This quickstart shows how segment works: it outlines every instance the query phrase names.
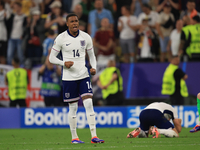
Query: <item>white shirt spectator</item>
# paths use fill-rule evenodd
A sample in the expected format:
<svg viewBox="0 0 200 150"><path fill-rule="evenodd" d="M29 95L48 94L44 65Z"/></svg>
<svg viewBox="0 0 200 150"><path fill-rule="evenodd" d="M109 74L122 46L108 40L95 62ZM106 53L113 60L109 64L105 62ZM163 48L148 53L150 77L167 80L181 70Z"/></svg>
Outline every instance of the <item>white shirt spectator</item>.
<svg viewBox="0 0 200 150"><path fill-rule="evenodd" d="M159 14L157 12L153 11L151 11L149 15L146 15L144 12L140 14L137 20L137 24L139 25L142 24L142 20L145 18L149 18L149 24L150 26L154 26L156 23L159 16Z"/></svg>
<svg viewBox="0 0 200 150"><path fill-rule="evenodd" d="M178 32L177 29L174 29L170 35L171 44L171 48L172 54L173 56L178 55L178 52L180 41L181 32Z"/></svg>
<svg viewBox="0 0 200 150"><path fill-rule="evenodd" d="M17 13L14 17L13 24L13 26L11 34L11 38L14 39L21 39L23 32L23 23L25 15L17 15Z"/></svg>
<svg viewBox="0 0 200 150"><path fill-rule="evenodd" d="M151 48L148 41L148 38L145 34L144 37L142 45L143 45L141 49L140 58L152 58L153 57L151 52Z"/></svg>
<svg viewBox="0 0 200 150"><path fill-rule="evenodd" d="M120 39L131 39L135 38L135 34L136 35L134 30L130 28L127 24L128 20L130 20L130 25L137 25L137 18L134 16L126 17L128 16L122 16L119 18L123 23L123 28L121 32L120 33ZM118 21L118 26L121 26L121 22Z"/></svg>

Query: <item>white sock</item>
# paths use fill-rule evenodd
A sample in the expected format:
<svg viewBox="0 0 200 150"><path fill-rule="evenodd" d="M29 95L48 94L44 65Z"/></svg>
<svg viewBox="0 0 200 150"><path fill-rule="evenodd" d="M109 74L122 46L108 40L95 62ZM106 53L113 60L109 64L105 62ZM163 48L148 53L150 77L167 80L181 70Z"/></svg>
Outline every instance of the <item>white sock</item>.
<svg viewBox="0 0 200 150"><path fill-rule="evenodd" d="M97 136L96 133L96 124L95 117L95 113L93 109L93 106L92 99L90 98L83 100L83 104L85 108L86 112L86 114L88 122L90 128L91 134L92 137Z"/></svg>
<svg viewBox="0 0 200 150"><path fill-rule="evenodd" d="M166 136L167 137L178 137L178 135L174 130L170 129L157 129L159 133Z"/></svg>
<svg viewBox="0 0 200 150"><path fill-rule="evenodd" d="M74 102L76 103L69 103L69 108L68 119L70 127L71 135L72 135L72 139L78 138L77 131L76 133L77 121L76 114L78 106L78 102Z"/></svg>

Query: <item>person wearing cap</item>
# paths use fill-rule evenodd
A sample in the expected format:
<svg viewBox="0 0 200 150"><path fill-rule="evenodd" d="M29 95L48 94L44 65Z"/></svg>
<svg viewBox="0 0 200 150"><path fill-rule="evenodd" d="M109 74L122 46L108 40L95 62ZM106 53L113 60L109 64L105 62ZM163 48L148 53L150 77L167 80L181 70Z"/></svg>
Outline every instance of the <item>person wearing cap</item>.
<svg viewBox="0 0 200 150"><path fill-rule="evenodd" d="M200 17L197 15L193 17L191 21L191 25L188 25L182 28L181 37L181 42L179 48L179 54L183 54L184 56L184 61L188 61L186 60L193 61L199 61L200 59Z"/></svg>
<svg viewBox="0 0 200 150"><path fill-rule="evenodd" d="M167 4L165 4L165 5L162 12L159 15L158 20L156 26L157 31L159 36L160 46L161 50L160 57L160 62L165 62L166 56L168 56L169 56L170 55L167 55L167 47L169 40L170 33L171 33L173 29L173 25L175 21L173 14L171 12L171 5ZM168 58L169 61L169 57Z"/></svg>
<svg viewBox="0 0 200 150"><path fill-rule="evenodd" d="M46 29L50 29L54 30L55 36L55 37L60 33L66 30L67 28L65 23L66 19L65 21L67 14L60 8L62 7L62 3L59 1L54 1L54 3L53 1L49 7L51 8L51 12L48 14L46 19L45 26Z"/></svg>
<svg viewBox="0 0 200 150"><path fill-rule="evenodd" d="M180 61L180 59L178 55L174 56L173 57L170 63L166 69L163 75L162 85L162 89L161 91L162 95L169 95L171 104L174 105L183 105L184 103L184 97L188 97L188 93L187 86L185 81L188 77L188 75L182 71L179 67Z"/></svg>

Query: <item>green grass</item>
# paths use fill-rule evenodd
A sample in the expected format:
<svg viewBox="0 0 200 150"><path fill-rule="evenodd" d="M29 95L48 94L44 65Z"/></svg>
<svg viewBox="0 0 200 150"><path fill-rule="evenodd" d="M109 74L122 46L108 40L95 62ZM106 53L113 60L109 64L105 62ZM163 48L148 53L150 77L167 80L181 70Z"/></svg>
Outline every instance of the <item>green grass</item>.
<svg viewBox="0 0 200 150"><path fill-rule="evenodd" d="M77 131L80 139L86 143L84 144L71 144L71 136L70 132L68 128L64 129L57 129L0 129L0 150L62 150L73 149L88 150L92 149L102 150L115 149L119 150L123 149L130 150L134 149L137 150L168 150L196 150L200 149L200 132L194 133L189 133L190 128L183 128L179 138L168 138L162 137L157 139L149 138L137 138L127 139L126 135L132 130L127 128L97 128L98 137L104 139L106 143L100 144L91 144L90 141L91 138L89 129L78 129Z"/></svg>

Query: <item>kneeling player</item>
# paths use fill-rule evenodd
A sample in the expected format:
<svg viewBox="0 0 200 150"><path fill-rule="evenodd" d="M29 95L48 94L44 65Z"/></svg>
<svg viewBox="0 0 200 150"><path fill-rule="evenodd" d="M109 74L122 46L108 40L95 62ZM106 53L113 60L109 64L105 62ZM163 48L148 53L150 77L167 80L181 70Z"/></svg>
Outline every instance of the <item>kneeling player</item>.
<svg viewBox="0 0 200 150"><path fill-rule="evenodd" d="M158 138L160 134L164 135L167 137L179 137L179 133L180 133L182 128L181 125L181 119L179 119L175 109L170 105L162 102L156 102L149 105L141 112L139 117L140 121L140 127L134 130L127 135L127 138L144 137L148 137L149 134L154 136L152 137L154 138ZM173 124L168 121L172 118Z"/></svg>

